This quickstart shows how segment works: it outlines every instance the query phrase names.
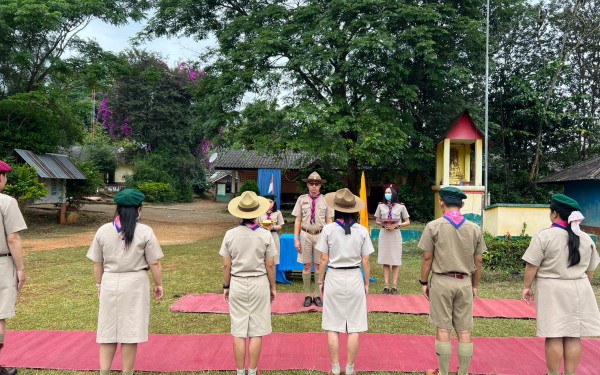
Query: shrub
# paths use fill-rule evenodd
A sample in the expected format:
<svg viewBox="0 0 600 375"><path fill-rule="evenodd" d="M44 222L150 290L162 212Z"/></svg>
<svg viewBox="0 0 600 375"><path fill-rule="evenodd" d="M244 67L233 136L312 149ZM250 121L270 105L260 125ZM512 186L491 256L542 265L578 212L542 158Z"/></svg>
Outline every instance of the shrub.
<svg viewBox="0 0 600 375"><path fill-rule="evenodd" d="M164 202L166 203L175 201L177 197L176 191L172 185L168 183L154 182L143 182L138 184L138 189L146 195L146 201L151 202Z"/></svg>
<svg viewBox="0 0 600 375"><path fill-rule="evenodd" d="M525 263L521 258L530 244L531 238L527 236L515 238L499 238L486 233L484 237L488 249L483 255L483 264L486 269L502 271L521 271L525 268Z"/></svg>
<svg viewBox="0 0 600 375"><path fill-rule="evenodd" d="M240 188L239 193L240 194L246 191L252 191L256 193L258 195L260 195L260 190L258 186L257 182L256 182L252 180L249 180L244 182Z"/></svg>
<svg viewBox="0 0 600 375"><path fill-rule="evenodd" d="M13 171L7 175L9 181L2 192L13 197L16 199L21 207L26 203L31 203L47 195L47 191L44 184L39 181L36 169L26 164L18 166L17 167L13 161Z"/></svg>
<svg viewBox="0 0 600 375"><path fill-rule="evenodd" d="M98 188L104 187L103 177L99 169L93 163L85 162L80 162L75 164L87 178L84 180L67 180L66 186L67 202L67 206L71 209L79 209L83 204L83 197L96 194Z"/></svg>

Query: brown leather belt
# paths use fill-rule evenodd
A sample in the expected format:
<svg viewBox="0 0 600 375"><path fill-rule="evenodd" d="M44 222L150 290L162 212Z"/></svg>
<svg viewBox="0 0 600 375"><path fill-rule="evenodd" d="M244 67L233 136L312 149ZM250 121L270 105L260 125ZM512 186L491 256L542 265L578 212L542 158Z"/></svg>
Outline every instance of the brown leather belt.
<svg viewBox="0 0 600 375"><path fill-rule="evenodd" d="M11 253L7 253L5 254L0 254L0 257L5 257L12 256L12 254Z"/></svg>
<svg viewBox="0 0 600 375"><path fill-rule="evenodd" d="M458 279L464 279L467 275L468 274L460 273L450 272L448 273L438 273L441 275L452 277Z"/></svg>
<svg viewBox="0 0 600 375"><path fill-rule="evenodd" d="M310 230L303 227L301 229L306 232L312 235L316 235L321 233L322 231L322 229L316 230Z"/></svg>

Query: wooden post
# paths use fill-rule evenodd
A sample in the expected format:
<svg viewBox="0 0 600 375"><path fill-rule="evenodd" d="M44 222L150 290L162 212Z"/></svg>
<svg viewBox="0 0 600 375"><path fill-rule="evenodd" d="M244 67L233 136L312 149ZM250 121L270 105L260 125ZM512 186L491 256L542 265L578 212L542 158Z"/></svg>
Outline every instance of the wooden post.
<svg viewBox="0 0 600 375"><path fill-rule="evenodd" d="M67 207L66 203L61 203L60 208L60 214L59 221L61 225L63 225L67 224L66 219L66 207Z"/></svg>

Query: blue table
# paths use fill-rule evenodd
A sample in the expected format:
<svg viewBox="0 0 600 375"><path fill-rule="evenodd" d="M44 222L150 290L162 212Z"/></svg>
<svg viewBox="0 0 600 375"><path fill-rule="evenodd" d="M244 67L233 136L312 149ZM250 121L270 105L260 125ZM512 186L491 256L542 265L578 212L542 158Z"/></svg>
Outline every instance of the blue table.
<svg viewBox="0 0 600 375"><path fill-rule="evenodd" d="M297 257L298 253L294 245L294 234L282 234L280 237L280 264L276 267L277 269L276 282L290 284L292 283L286 278L285 271L302 271L304 268L303 264L297 262Z"/></svg>

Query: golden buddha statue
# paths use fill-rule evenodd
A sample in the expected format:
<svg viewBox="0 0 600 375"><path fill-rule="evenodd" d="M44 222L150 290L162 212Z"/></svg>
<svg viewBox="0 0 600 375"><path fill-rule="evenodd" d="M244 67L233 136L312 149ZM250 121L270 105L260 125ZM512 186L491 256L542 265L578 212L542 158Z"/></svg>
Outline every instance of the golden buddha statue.
<svg viewBox="0 0 600 375"><path fill-rule="evenodd" d="M450 179L449 183L452 185L460 185L461 181L465 180L465 176L460 167L457 156L452 161L450 167Z"/></svg>

